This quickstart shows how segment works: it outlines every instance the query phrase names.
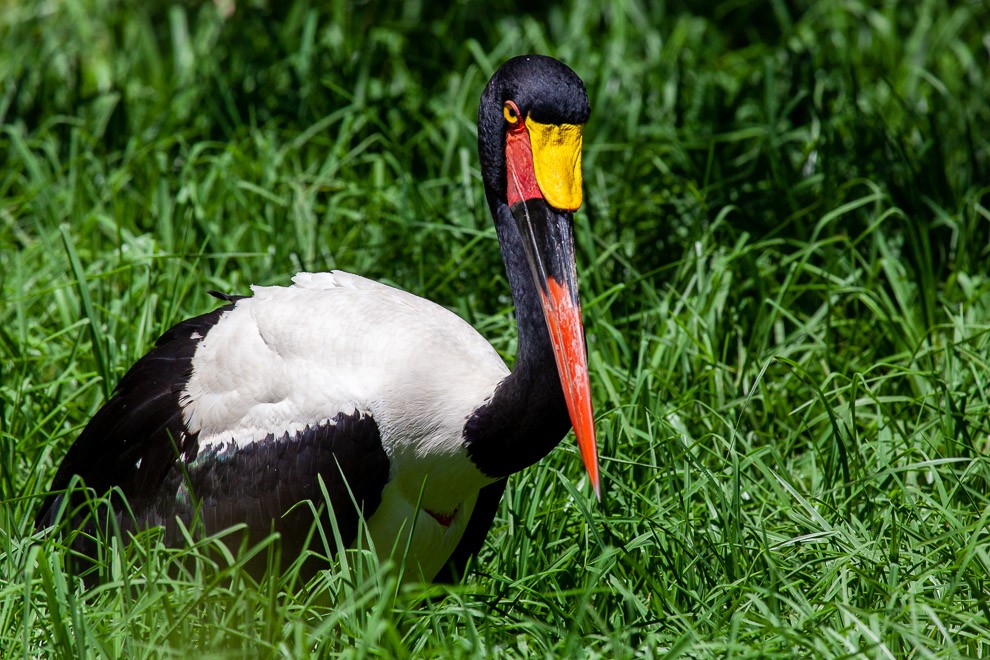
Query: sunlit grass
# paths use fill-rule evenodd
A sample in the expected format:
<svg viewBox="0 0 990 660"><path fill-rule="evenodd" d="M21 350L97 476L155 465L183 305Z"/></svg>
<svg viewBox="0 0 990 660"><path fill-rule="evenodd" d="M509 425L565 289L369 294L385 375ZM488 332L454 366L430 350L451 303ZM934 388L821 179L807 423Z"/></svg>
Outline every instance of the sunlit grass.
<svg viewBox="0 0 990 660"><path fill-rule="evenodd" d="M643 655L826 656L978 656L990 654L990 463L990 133L985 2L889 2L880 9L845 1L701 3L689 12L676 3L569 1L527 14L510 3L309 5L113 3L16 3L0 14L0 649L6 656L315 655L355 650L387 655ZM277 540L226 555L216 539L168 550L153 532L105 546L105 583L88 591L72 579L63 541L33 534L33 516L66 449L127 368L175 321L214 308L208 289L246 293L250 284L285 284L296 270L346 269L428 296L467 318L510 360L516 350L510 301L475 159L476 100L490 73L508 56L532 50L561 57L585 79L593 107L585 138L585 205L577 217L578 258L604 480L602 504L594 503L570 438L542 463L512 478L487 546L463 584L399 586L392 566L359 549L307 586L291 570L254 583L239 570L248 553L277 552Z"/></svg>

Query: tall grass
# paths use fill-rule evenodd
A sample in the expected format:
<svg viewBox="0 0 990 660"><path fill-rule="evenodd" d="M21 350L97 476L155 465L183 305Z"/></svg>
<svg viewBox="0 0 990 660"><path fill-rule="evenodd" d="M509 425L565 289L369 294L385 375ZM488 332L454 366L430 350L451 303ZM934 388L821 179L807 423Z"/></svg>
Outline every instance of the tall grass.
<svg viewBox="0 0 990 660"><path fill-rule="evenodd" d="M707 3L569 0L528 9L507 1L455 3L142 3L91 1L9 4L0 15L0 646L4 656L477 655L986 656L990 651L990 462L990 209L990 68L984 31L990 12L984 2L892 1L877 7L849 0ZM86 591L69 576L69 551L57 538L34 535L32 520L60 458L125 370L171 323L214 307L208 288L244 294L249 284L285 284L296 270L340 268L385 281L440 302L468 319L510 360L515 350L510 301L480 183L474 143L476 100L490 73L508 56L533 50L562 58L586 80L593 107L586 133L585 204L577 219L578 257L605 484L600 506L590 496L570 439L539 465L513 477L479 563L460 585L399 585L393 567L358 549L310 585L295 584L292 570L255 584L239 570L247 553L277 549L277 540L225 556L216 540L166 550L154 532L105 549L110 581Z"/></svg>

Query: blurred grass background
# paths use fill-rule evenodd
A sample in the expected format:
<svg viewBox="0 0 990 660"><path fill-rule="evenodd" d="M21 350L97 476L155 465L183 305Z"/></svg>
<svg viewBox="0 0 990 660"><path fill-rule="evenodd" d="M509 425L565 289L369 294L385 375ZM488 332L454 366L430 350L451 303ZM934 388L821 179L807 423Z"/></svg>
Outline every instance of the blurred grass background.
<svg viewBox="0 0 990 660"><path fill-rule="evenodd" d="M617 2L308 2L47 1L0 5L0 648L5 656L364 655L480 655L983 656L990 652L988 520L990 516L990 203L990 8L981 0ZM163 550L153 534L107 552L118 580L85 592L67 576L62 543L33 535L32 515L68 446L129 365L173 322L214 308L207 289L245 293L249 284L285 284L295 271L341 268L391 283L446 305L473 323L509 360L515 352L511 304L478 173L474 121L480 89L502 60L529 51L563 59L585 79L593 107L585 135L585 204L577 219L578 258L605 480L602 505L592 503L571 439L540 465L514 477L476 571L453 587L399 587L389 569L361 552L311 585L292 587L283 575L255 585L240 574L237 556L219 566L197 548ZM167 571L192 555L197 570Z"/></svg>

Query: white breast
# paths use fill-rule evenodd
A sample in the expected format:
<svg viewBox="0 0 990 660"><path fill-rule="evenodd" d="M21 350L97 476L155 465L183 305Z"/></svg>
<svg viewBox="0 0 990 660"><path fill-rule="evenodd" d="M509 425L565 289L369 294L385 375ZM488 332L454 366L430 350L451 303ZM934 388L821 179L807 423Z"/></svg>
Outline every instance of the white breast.
<svg viewBox="0 0 990 660"><path fill-rule="evenodd" d="M444 566L463 536L477 500L478 490L459 503L449 525L443 525L403 495L399 488L390 483L385 489L380 507L368 522L368 531L379 559L391 559L404 564L404 580L409 581L423 580L432 581Z"/></svg>

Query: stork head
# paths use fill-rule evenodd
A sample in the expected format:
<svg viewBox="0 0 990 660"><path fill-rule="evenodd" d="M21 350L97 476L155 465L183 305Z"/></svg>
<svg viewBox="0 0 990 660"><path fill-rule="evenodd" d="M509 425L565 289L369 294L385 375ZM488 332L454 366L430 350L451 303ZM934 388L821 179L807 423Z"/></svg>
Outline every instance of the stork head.
<svg viewBox="0 0 990 660"><path fill-rule="evenodd" d="M526 55L510 59L492 77L485 89L479 107L479 152L487 192L510 204L529 199L543 199L553 208L566 212L577 211L582 201L581 155L583 127L590 113L589 101L582 80L568 67L554 58L538 55Z"/></svg>
<svg viewBox="0 0 990 660"><path fill-rule="evenodd" d="M548 56L530 55L510 59L492 76L480 100L478 125L480 158L488 201L497 220L507 208L515 225L535 289L538 293L564 397L586 470L597 495L600 499L599 470L584 336L574 257L573 214L582 204L582 130L591 110L583 82L568 66Z"/></svg>

